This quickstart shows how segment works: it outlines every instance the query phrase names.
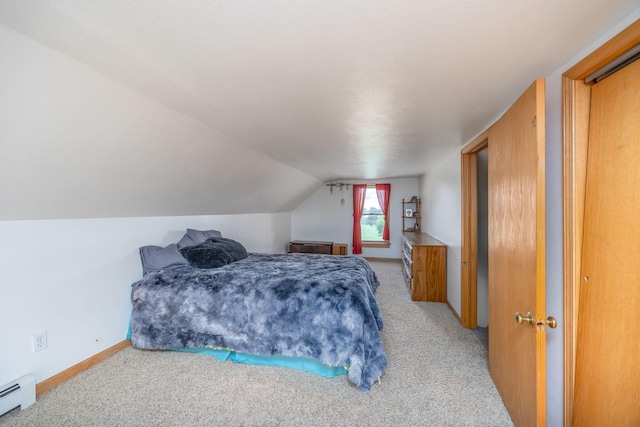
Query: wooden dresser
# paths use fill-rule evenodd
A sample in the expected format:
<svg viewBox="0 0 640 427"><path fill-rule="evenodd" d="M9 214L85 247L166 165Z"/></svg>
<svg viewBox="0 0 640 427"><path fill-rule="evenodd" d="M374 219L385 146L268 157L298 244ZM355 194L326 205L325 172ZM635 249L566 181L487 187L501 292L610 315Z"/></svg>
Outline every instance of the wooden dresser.
<svg viewBox="0 0 640 427"><path fill-rule="evenodd" d="M403 232L402 239L402 251L403 271L405 282L411 293L412 301L446 302L447 278L447 266L446 262L447 246L425 233Z"/></svg>

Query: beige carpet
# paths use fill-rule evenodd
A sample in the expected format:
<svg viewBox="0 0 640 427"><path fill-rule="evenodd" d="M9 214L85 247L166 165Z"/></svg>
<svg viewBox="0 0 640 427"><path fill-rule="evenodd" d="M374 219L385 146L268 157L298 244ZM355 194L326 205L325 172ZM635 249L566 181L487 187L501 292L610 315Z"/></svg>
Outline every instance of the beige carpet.
<svg viewBox="0 0 640 427"><path fill-rule="evenodd" d="M0 424L15 426L182 426L190 425L227 426L508 426L512 424L487 370L487 351L472 332L463 328L445 304L411 302L403 281L399 263L374 261L373 266L382 284L377 293L385 325L382 335L389 365L380 382L367 393L360 392L349 384L345 375L329 379L292 369L223 363L210 356L184 353L143 351L128 348L40 396L35 404L23 411L15 410L0 418Z"/></svg>

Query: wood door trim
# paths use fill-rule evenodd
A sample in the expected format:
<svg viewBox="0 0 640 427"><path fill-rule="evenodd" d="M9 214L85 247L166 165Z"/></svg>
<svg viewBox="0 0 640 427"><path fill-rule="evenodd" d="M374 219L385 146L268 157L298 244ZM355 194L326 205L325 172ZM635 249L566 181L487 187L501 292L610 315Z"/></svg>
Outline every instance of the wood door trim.
<svg viewBox="0 0 640 427"><path fill-rule="evenodd" d="M547 315L546 308L546 97L546 79L538 79L536 99L543 102L536 102L536 133L537 151L536 178L536 301L537 319L546 319ZM546 426L547 403L546 362L546 329L536 334L536 347L539 352L536 358L537 364L536 369L538 386L537 391L538 408L537 413L537 426Z"/></svg>
<svg viewBox="0 0 640 427"><path fill-rule="evenodd" d="M564 332L564 425L568 427L572 425L575 371L578 303L581 261L582 233L582 221L584 214L584 198L586 175L586 157L588 145L588 135L591 89L584 82L585 77L640 43L640 18L563 74L562 96L563 114L563 259Z"/></svg>
<svg viewBox="0 0 640 427"><path fill-rule="evenodd" d="M477 153L488 147L488 128L465 146L461 149L461 170L462 176L461 183L462 204L461 208L462 214L462 243L461 284L461 323L463 327L473 329L477 328L477 273L478 251L478 208Z"/></svg>
<svg viewBox="0 0 640 427"><path fill-rule="evenodd" d="M470 142L462 148L461 153L464 154L477 153L488 147L488 133L490 126L487 129L477 136Z"/></svg>
<svg viewBox="0 0 640 427"><path fill-rule="evenodd" d="M563 308L564 330L564 420L565 426L569 427L572 423L577 333L577 321L579 294L583 222L586 175L586 164L591 88L581 80L574 80L563 75L563 247L563 293L564 303Z"/></svg>
<svg viewBox="0 0 640 427"><path fill-rule="evenodd" d="M640 19L622 31L581 61L565 72L563 76L573 80L584 80L587 76L623 54L640 43Z"/></svg>

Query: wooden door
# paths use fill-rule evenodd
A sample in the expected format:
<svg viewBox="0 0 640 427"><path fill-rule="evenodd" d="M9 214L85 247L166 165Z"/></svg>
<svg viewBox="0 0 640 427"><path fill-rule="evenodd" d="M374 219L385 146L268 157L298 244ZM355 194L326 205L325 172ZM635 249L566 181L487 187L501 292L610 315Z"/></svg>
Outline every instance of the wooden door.
<svg viewBox="0 0 640 427"><path fill-rule="evenodd" d="M640 426L640 322L634 315L640 308L640 157L640 61L636 61L593 86L592 90L586 188L580 299L579 303L575 391L573 422L576 426L591 425Z"/></svg>
<svg viewBox="0 0 640 427"><path fill-rule="evenodd" d="M526 323L518 324L515 320L515 313L532 314L534 326L541 319L545 319L545 112L545 79L538 79L487 132L490 151L488 170L489 236L489 367L491 375L513 421L518 426L544 426L546 422L545 358L546 346L545 327L530 326Z"/></svg>

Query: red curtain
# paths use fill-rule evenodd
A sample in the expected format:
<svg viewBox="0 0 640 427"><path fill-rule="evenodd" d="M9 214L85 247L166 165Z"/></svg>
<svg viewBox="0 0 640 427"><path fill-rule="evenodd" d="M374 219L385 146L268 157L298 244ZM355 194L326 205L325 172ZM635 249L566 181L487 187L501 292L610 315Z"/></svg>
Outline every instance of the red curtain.
<svg viewBox="0 0 640 427"><path fill-rule="evenodd" d="M353 254L362 254L361 228L360 223L364 208L367 185L365 184L353 184L353 206L354 212L353 235L352 250Z"/></svg>
<svg viewBox="0 0 640 427"><path fill-rule="evenodd" d="M384 215L385 220L382 238L387 241L390 240L389 223L389 211L390 189L390 184L376 184L376 192L378 201Z"/></svg>

